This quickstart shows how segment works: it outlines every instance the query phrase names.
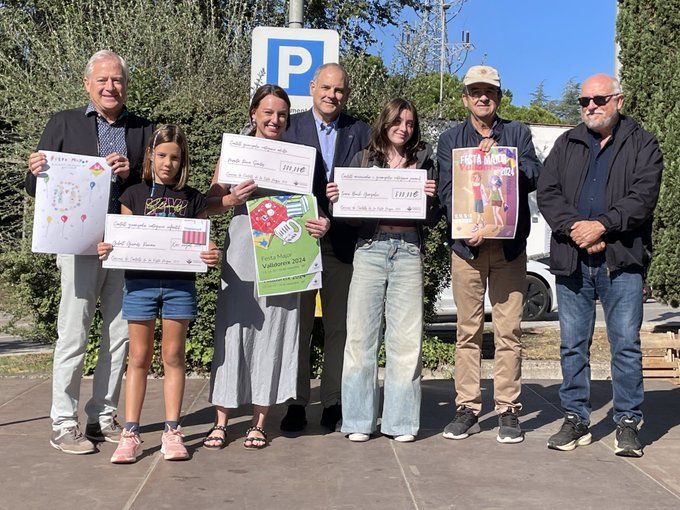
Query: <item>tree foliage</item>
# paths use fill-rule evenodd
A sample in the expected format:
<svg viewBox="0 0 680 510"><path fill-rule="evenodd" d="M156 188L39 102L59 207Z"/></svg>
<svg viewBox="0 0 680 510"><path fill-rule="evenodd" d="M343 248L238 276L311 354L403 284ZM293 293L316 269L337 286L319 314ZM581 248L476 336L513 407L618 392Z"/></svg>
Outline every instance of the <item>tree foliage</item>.
<svg viewBox="0 0 680 510"><path fill-rule="evenodd" d="M655 212L654 233L654 254L648 278L655 296L677 307L680 303L680 202L680 3L673 0L626 0L619 4L619 16L617 24L617 39L620 45L621 77L625 95L625 111L658 137L664 157L664 168L660 198Z"/></svg>
<svg viewBox="0 0 680 510"><path fill-rule="evenodd" d="M82 87L83 70L88 58L99 49L113 49L126 59L132 72L127 104L131 110L156 122L176 123L183 127L188 135L192 168L190 183L201 191L207 189L219 151L222 132L239 132L247 118L251 32L256 25L283 25L286 2L261 0L178 1L164 0L124 0L71 2L64 0L0 1L0 177L3 183L0 204L0 282L9 296L0 306L16 317L29 316L35 325L31 336L54 342L60 284L53 257L30 253L32 202L22 190L26 157L32 152L49 117L56 111L84 105L88 98ZM426 140L435 145L440 132L451 124L437 119L460 121L466 116L460 100L461 82L455 75L444 75L445 99L439 104L439 74L408 76L390 72L380 58L366 53L373 26L394 22L400 7L411 4L410 0L375 0L359 3L308 1L306 17L310 27L339 29L343 36L342 60L353 81L348 110L371 124L387 100L397 96L412 99L421 113ZM189 370L206 371L211 358L216 294L219 283L219 270L198 277L199 315L190 328L187 343L187 363ZM426 312L431 314L436 297L449 278L449 251L445 245L447 225L443 222L429 233L425 271ZM538 106L522 107L512 105L510 92L504 99L500 115L529 122L555 122L555 118ZM221 245L229 216L213 217L212 230L215 242ZM92 332L93 344L88 348L87 369L94 366L98 336L98 318Z"/></svg>

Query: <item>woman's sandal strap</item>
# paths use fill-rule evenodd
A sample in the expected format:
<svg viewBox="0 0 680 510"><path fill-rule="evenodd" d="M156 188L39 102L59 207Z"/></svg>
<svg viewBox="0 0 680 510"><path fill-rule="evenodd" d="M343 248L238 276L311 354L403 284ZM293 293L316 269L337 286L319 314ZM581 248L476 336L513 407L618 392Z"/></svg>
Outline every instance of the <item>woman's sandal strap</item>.
<svg viewBox="0 0 680 510"><path fill-rule="evenodd" d="M226 433L227 431L227 427L222 425L213 425L209 432L210 433L214 431L214 430L218 430L222 431Z"/></svg>
<svg viewBox="0 0 680 510"><path fill-rule="evenodd" d="M252 432L253 431L257 431L261 433L264 437L265 438L260 438L254 437L256 438L246 438L249 439L262 439L266 440L267 438L267 434L264 429L258 426L252 426L246 430L246 436Z"/></svg>

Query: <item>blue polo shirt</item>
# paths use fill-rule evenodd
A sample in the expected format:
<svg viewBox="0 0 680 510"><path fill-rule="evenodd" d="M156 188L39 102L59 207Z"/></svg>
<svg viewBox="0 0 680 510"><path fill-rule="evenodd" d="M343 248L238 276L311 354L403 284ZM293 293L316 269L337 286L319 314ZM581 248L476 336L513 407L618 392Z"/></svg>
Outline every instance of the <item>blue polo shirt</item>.
<svg viewBox="0 0 680 510"><path fill-rule="evenodd" d="M596 219L607 211L606 190L610 164L612 155L612 147L618 126L618 122L610 138L604 147L599 146L602 139L601 135L588 129L588 138L590 153L590 159L589 166L585 180L581 190L578 202L577 209L584 219L591 220Z"/></svg>

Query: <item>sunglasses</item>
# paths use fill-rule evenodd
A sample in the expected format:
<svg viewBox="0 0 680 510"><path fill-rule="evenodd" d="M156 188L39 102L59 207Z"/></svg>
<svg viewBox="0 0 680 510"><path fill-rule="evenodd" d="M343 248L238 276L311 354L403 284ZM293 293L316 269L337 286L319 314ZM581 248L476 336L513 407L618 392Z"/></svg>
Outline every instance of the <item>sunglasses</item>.
<svg viewBox="0 0 680 510"><path fill-rule="evenodd" d="M579 105L584 108L588 106L592 100L596 106L603 106L608 103L611 98L620 95L620 93L616 93L614 94L610 94L605 96L583 97L579 97L578 100Z"/></svg>

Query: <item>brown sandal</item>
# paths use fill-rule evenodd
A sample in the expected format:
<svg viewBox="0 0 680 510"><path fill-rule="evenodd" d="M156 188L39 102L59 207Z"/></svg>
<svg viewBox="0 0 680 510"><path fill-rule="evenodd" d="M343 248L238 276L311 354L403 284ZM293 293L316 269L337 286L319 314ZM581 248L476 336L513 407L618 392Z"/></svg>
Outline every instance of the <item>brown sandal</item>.
<svg viewBox="0 0 680 510"><path fill-rule="evenodd" d="M214 425L208 432L206 436L203 440L203 446L208 449L219 450L223 449L226 445L227 433L227 427L220 425ZM216 430L220 430L224 433L224 437L215 436L211 434ZM210 441L215 441L220 443L216 445L211 445L205 444Z"/></svg>

